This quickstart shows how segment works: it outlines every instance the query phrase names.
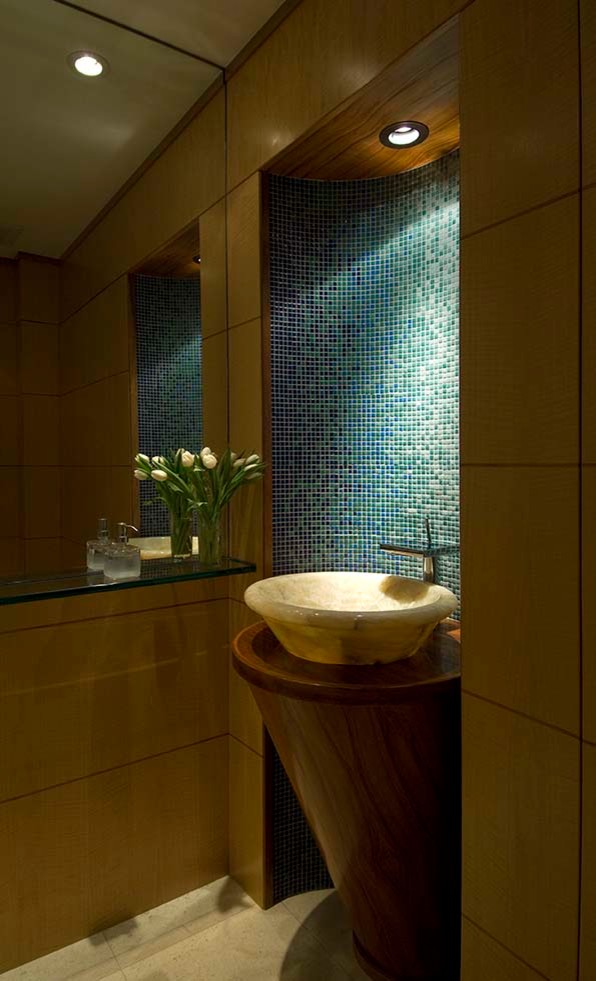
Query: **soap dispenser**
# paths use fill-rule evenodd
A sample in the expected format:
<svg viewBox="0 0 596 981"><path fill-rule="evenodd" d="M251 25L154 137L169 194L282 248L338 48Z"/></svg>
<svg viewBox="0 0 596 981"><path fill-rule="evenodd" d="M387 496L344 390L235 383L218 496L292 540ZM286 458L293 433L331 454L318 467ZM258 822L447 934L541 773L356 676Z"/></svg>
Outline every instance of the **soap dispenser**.
<svg viewBox="0 0 596 981"><path fill-rule="evenodd" d="M107 548L110 544L109 529L107 518L100 518L98 522L98 530L97 539L88 541L86 545L87 551L87 569L90 571L102 571L104 567L105 553Z"/></svg>
<svg viewBox="0 0 596 981"><path fill-rule="evenodd" d="M105 552L104 575L107 579L116 580L140 577L141 567L141 553L139 548L128 543L128 529L139 531L135 527L124 522L118 522L118 542L110 545Z"/></svg>

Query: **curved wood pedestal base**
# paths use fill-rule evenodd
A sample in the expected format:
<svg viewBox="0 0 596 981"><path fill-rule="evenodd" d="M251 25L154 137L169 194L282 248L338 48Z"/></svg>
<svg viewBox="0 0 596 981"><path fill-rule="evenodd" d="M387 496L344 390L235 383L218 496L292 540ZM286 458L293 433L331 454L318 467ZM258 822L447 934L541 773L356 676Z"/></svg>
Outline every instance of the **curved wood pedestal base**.
<svg viewBox="0 0 596 981"><path fill-rule="evenodd" d="M314 664L288 654L264 624L257 624L241 633L234 644L235 669L249 681L266 724L325 859L339 893L351 916L357 957L368 976L381 981L455 981L459 976L460 896L460 745L459 624L442 624L435 633L428 648L410 658L387 665L347 666Z"/></svg>

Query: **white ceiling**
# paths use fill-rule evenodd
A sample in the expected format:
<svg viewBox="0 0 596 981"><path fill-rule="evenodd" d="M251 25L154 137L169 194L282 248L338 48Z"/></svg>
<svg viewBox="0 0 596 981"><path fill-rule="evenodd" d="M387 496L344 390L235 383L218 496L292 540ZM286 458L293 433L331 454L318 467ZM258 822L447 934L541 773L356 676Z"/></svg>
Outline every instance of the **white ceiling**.
<svg viewBox="0 0 596 981"><path fill-rule="evenodd" d="M134 28L173 44L222 66L227 66L279 7L284 0L72 0L79 6L126 24Z"/></svg>
<svg viewBox="0 0 596 981"><path fill-rule="evenodd" d="M20 250L58 258L219 75L218 68L53 0L0 0L0 189L0 255L11 256ZM191 51L225 64L237 53L280 4L278 0L76 0L82 5ZM107 58L111 70L95 80L77 75L66 62L69 53L89 48Z"/></svg>

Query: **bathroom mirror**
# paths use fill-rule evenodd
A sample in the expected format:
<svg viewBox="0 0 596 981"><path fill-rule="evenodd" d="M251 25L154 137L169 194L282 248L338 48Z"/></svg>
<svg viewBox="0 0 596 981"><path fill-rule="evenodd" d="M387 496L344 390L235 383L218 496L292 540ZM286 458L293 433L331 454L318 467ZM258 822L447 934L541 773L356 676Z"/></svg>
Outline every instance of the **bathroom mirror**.
<svg viewBox="0 0 596 981"><path fill-rule="evenodd" d="M204 246L211 257L208 321L216 307L225 312L225 207L214 207L224 196L225 98L222 69L192 53L102 16L100 4L85 0L76 5L45 0L1 0L0 79L13 95L5 107L0 212L0 485L5 530L0 557L0 579L46 576L85 566L85 542L96 535L98 518L107 517L113 534L119 521L130 523L148 537L168 534L166 511L149 489L141 488L132 475L134 453L160 454L184 444L198 450L203 439L202 354L201 254ZM212 372L225 379L226 364L211 364ZM93 55L94 63L75 64L81 53ZM217 345L218 359L226 359L225 345ZM223 328L211 322L212 335Z"/></svg>

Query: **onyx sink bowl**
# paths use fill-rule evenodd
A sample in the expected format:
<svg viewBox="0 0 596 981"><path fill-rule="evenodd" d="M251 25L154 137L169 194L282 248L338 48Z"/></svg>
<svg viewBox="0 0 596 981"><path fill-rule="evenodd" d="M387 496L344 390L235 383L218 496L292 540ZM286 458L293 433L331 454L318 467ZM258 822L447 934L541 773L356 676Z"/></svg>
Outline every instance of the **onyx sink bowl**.
<svg viewBox="0 0 596 981"><path fill-rule="evenodd" d="M436 584L394 575L348 572L310 572L269 578L253 584L245 591L245 603L264 619L285 649L294 655L307 660L331 664L361 664L387 663L411 656L423 645L439 622L452 614L458 605L457 597L449 590Z"/></svg>

